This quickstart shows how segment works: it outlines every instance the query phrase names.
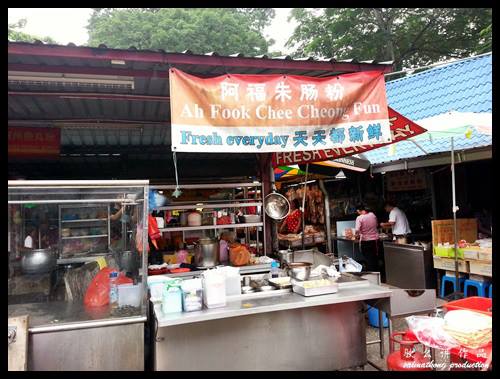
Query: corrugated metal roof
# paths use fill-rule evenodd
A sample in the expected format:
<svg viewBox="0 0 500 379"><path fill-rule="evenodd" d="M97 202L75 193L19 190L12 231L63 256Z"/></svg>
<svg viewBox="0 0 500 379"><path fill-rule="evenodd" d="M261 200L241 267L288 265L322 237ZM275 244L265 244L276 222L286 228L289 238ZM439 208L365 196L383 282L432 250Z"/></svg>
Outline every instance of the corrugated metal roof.
<svg viewBox="0 0 500 379"><path fill-rule="evenodd" d="M386 85L388 102L390 106L400 113L416 122L420 120L451 111L472 112L492 112L492 54L456 62L403 78L388 82ZM396 146L394 155L389 155L390 147L384 147L363 153L371 163L375 164L419 157L425 155L415 144L409 141L402 141L394 145ZM492 136L474 133L471 139L461 136L454 136L455 150L463 150L492 145ZM435 138L431 141L427 140L419 141L419 145L429 153L440 153L450 151L450 138Z"/></svg>

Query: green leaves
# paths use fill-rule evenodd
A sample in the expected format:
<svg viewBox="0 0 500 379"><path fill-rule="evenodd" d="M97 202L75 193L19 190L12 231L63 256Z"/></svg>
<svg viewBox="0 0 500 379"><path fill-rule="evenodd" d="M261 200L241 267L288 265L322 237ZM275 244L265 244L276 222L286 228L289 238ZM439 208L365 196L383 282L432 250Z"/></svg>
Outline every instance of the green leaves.
<svg viewBox="0 0 500 379"><path fill-rule="evenodd" d="M171 52L179 52L190 49L193 53L201 54L216 51L220 54L226 55L239 52L251 56L266 53L272 41L265 38L262 33L263 28L268 25L274 16L274 10L270 8L146 8L109 9L94 9L88 25L90 46L96 46L102 43L109 47L120 48L127 48L133 45L139 49L161 49Z"/></svg>
<svg viewBox="0 0 500 379"><path fill-rule="evenodd" d="M55 44L56 42L52 38L48 37L40 37L36 36L23 32L18 29L22 29L26 26L27 20L25 19L21 19L17 22L12 24L8 24L8 40L18 42L34 42L35 40L39 40L48 43Z"/></svg>
<svg viewBox="0 0 500 379"><path fill-rule="evenodd" d="M381 61L394 60L396 70L406 67L414 67L454 57L465 57L475 53L491 50L491 29L486 28L491 24L491 9L487 8L325 8L321 9L297 8L292 11L292 15L299 23L287 45L294 48L296 55L314 55L320 57L334 57L338 59L355 58L359 60L368 60L375 59Z"/></svg>

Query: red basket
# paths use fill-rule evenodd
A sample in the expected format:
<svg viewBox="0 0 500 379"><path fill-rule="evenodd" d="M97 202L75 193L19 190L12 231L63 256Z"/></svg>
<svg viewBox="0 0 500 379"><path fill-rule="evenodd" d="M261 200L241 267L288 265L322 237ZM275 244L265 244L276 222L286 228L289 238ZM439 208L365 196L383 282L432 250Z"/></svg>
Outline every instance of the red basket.
<svg viewBox="0 0 500 379"><path fill-rule="evenodd" d="M492 299L490 298L475 296L450 302L448 302L442 306L448 310L465 310L463 309L474 311L491 316L492 316Z"/></svg>

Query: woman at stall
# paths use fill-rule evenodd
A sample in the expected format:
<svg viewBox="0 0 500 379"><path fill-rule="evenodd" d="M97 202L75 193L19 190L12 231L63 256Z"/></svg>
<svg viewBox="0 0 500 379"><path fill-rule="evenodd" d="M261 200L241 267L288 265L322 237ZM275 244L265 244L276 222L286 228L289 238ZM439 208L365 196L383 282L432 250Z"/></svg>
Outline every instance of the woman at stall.
<svg viewBox="0 0 500 379"><path fill-rule="evenodd" d="M358 215L356 219L355 228L356 237L358 237L360 242L360 250L363 256L364 260L365 271L378 271L378 241L379 237L378 230L378 223L377 218L374 213L369 210L364 204L358 204L356 208Z"/></svg>
<svg viewBox="0 0 500 379"><path fill-rule="evenodd" d="M282 234L297 234L301 231L302 225L302 213L300 209L300 203L298 199L293 199L290 203L290 212L281 225L279 231Z"/></svg>

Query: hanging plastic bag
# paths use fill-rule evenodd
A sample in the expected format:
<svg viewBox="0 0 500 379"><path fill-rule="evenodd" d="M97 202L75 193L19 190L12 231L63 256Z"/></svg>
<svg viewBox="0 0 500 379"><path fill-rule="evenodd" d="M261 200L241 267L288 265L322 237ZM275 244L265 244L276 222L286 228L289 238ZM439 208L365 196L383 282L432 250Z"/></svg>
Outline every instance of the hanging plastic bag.
<svg viewBox="0 0 500 379"><path fill-rule="evenodd" d="M142 223L139 223L137 226L136 230L136 234L135 238L136 248L140 256L141 254L142 256L143 248L143 227ZM147 244L146 247L146 253L149 253L150 249L149 248L149 244Z"/></svg>
<svg viewBox="0 0 500 379"><path fill-rule="evenodd" d="M414 334L420 343L426 346L437 349L446 350L460 347L456 340L447 333L444 328L445 321L444 318L424 316L410 316L405 318L406 321L410 329Z"/></svg>
<svg viewBox="0 0 500 379"><path fill-rule="evenodd" d="M111 272L116 270L105 266L105 268L101 269L92 280L87 289L84 298L84 305L88 307L100 307L109 304L109 294L110 286L109 277ZM121 272L117 280L117 285L124 284L133 284L133 280L127 277Z"/></svg>
<svg viewBox="0 0 500 379"><path fill-rule="evenodd" d="M158 246L156 240L161 238L161 234L159 229L155 218L151 215L149 215L148 218L148 231L149 239L150 237L152 243L158 251Z"/></svg>

